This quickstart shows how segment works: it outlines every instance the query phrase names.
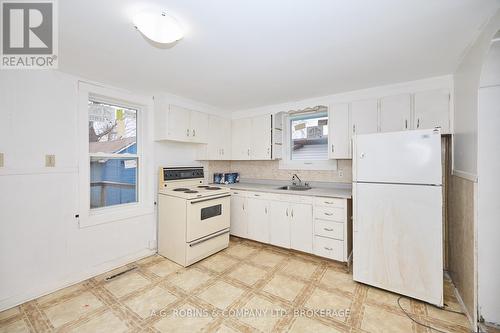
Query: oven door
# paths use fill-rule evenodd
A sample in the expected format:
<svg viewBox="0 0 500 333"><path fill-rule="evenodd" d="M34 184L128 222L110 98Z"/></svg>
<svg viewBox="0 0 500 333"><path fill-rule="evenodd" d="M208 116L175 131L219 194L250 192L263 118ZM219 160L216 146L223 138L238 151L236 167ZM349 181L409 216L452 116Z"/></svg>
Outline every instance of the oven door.
<svg viewBox="0 0 500 333"><path fill-rule="evenodd" d="M186 241L191 242L217 232L223 229L229 228L230 224L230 194L225 195L213 198L204 198L192 200L187 202L187 226Z"/></svg>

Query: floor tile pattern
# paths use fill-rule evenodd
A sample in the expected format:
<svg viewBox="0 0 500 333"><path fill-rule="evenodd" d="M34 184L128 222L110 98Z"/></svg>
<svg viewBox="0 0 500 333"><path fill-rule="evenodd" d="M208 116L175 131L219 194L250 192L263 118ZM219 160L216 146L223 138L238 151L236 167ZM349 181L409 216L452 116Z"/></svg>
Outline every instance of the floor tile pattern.
<svg viewBox="0 0 500 333"><path fill-rule="evenodd" d="M344 264L296 252L233 237L228 248L186 269L158 255L149 257L0 313L0 332L151 332L398 332L431 333L430 329L417 325L402 312L397 303L397 295L355 282ZM401 305L418 321L447 332L469 332L468 321L463 314L446 311L412 299L401 299ZM445 279L445 302L448 308L454 311L460 311L460 307L454 295L451 282ZM134 267L136 268L107 282L106 277Z"/></svg>

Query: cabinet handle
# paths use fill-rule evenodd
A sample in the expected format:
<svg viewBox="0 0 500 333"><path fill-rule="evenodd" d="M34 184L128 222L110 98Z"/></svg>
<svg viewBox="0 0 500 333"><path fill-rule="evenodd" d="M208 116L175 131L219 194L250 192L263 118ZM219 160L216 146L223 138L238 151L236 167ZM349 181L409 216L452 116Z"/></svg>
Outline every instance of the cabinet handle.
<svg viewBox="0 0 500 333"><path fill-rule="evenodd" d="M196 134L195 129L192 130L193 134L193 137L197 135Z"/></svg>
<svg viewBox="0 0 500 333"><path fill-rule="evenodd" d="M220 149L222 150L222 155L224 155L224 149Z"/></svg>
<svg viewBox="0 0 500 333"><path fill-rule="evenodd" d="M332 204L335 202L325 201L323 202L326 204Z"/></svg>
<svg viewBox="0 0 500 333"><path fill-rule="evenodd" d="M294 213L292 208L291 213L291 217L293 218L294 217Z"/></svg>
<svg viewBox="0 0 500 333"><path fill-rule="evenodd" d="M334 150L334 146L332 143L331 147L331 151L333 154Z"/></svg>
<svg viewBox="0 0 500 333"><path fill-rule="evenodd" d="M324 247L325 250L331 251L334 249L329 247Z"/></svg>
<svg viewBox="0 0 500 333"><path fill-rule="evenodd" d="M324 215L328 216L332 216L334 214L332 213L326 213L325 211Z"/></svg>
<svg viewBox="0 0 500 333"><path fill-rule="evenodd" d="M245 210L245 206L243 202L242 206L243 210Z"/></svg>
<svg viewBox="0 0 500 333"><path fill-rule="evenodd" d="M408 121L409 120L405 119L405 129L408 129Z"/></svg>
<svg viewBox="0 0 500 333"><path fill-rule="evenodd" d="M259 194L254 194L254 196L258 196L257 197L261 195Z"/></svg>
<svg viewBox="0 0 500 333"><path fill-rule="evenodd" d="M267 207L265 207L265 208L265 212L267 215L268 211Z"/></svg>
<svg viewBox="0 0 500 333"><path fill-rule="evenodd" d="M247 155L250 156L250 149L247 149Z"/></svg>
<svg viewBox="0 0 500 333"><path fill-rule="evenodd" d="M288 207L286 210L286 216L289 216Z"/></svg>
<svg viewBox="0 0 500 333"><path fill-rule="evenodd" d="M187 129L187 134L188 138L190 134L190 130L188 129Z"/></svg>
<svg viewBox="0 0 500 333"><path fill-rule="evenodd" d="M417 130L419 128L420 124L420 120L421 119L417 118Z"/></svg>
<svg viewBox="0 0 500 333"><path fill-rule="evenodd" d="M353 133L356 133L356 126L357 125L353 124Z"/></svg>
<svg viewBox="0 0 500 333"><path fill-rule="evenodd" d="M333 231L333 229L329 228L322 228L326 231L330 231L329 232Z"/></svg>

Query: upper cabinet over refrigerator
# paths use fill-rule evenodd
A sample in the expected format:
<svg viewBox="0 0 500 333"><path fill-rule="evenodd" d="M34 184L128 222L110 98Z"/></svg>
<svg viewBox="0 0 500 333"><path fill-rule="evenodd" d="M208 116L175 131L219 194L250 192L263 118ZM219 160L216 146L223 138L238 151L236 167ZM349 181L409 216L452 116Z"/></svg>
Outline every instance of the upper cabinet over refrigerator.
<svg viewBox="0 0 500 333"><path fill-rule="evenodd" d="M441 139L439 129L432 130L421 130L385 133L358 135L353 138L353 181L360 182L392 183L438 185L442 184L441 151Z"/></svg>

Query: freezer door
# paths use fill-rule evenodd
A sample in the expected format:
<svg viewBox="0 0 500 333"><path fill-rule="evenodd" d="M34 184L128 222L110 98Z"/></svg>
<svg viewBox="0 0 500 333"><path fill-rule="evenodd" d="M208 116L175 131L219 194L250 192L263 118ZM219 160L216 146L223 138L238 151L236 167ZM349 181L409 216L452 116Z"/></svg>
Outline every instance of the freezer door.
<svg viewBox="0 0 500 333"><path fill-rule="evenodd" d="M439 306L443 306L443 263L442 230L442 188L438 186L369 184L354 184L353 192L353 280L431 303Z"/></svg>
<svg viewBox="0 0 500 333"><path fill-rule="evenodd" d="M416 130L410 131L358 135L353 138L353 181L360 182L403 183L414 184L442 184L441 151L441 139L439 130Z"/></svg>

